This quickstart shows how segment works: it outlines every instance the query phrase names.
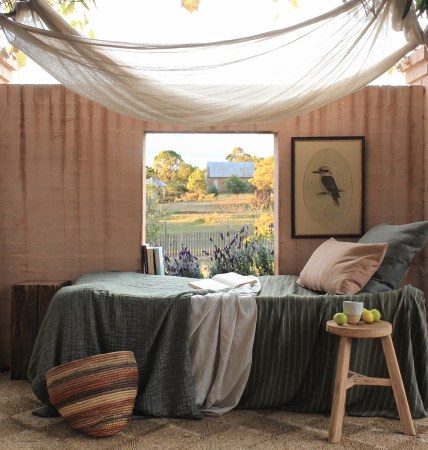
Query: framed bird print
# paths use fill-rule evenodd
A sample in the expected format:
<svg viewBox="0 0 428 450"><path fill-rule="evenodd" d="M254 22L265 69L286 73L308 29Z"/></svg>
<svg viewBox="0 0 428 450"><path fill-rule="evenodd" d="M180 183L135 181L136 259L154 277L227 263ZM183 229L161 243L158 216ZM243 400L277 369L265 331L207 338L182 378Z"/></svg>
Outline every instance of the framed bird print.
<svg viewBox="0 0 428 450"><path fill-rule="evenodd" d="M292 212L291 216L292 224L292 238L351 237L360 237L364 232L364 168L365 138L360 135L350 137L292 137Z"/></svg>

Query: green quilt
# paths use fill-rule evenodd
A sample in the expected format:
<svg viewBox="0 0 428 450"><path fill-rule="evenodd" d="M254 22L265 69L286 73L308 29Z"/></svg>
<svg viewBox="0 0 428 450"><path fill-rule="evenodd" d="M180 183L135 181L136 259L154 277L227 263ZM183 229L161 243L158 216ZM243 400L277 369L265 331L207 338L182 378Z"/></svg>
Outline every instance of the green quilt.
<svg viewBox="0 0 428 450"><path fill-rule="evenodd" d="M129 349L135 353L139 371L139 389L135 407L137 413L161 417L201 418L202 415L196 407L189 347L190 295L195 290L189 290L187 278L151 276L128 272L89 273L69 287L61 289L52 301L35 343L28 374L34 392L43 403L50 404L44 376L47 370L63 363L95 354ZM295 285L296 276L269 276L260 278L262 288L256 300L258 315L251 373L238 408L285 408L291 411L310 412L330 411L339 338L326 332L325 325L342 306L342 302L356 297L317 294ZM382 312L382 318L393 323L393 340L413 418L425 417L428 413L428 342L424 298L422 292L410 286L398 290L382 293L358 295L368 309L377 308ZM392 390L386 387L355 386L347 392L347 414L397 417ZM354 340L351 358L351 370L370 376L381 377L388 376L379 338Z"/></svg>
<svg viewBox="0 0 428 450"><path fill-rule="evenodd" d="M29 367L28 375L33 391L42 402L50 405L44 373L51 368L64 363L96 354L124 350L133 351L138 365L139 377L138 393L135 405L135 413L161 417L202 418L201 414L195 404L194 390L188 337L190 314L190 291L195 292L187 286L190 279L154 276L128 272L86 274L71 286L61 289L53 298L36 340Z"/></svg>
<svg viewBox="0 0 428 450"><path fill-rule="evenodd" d="M325 331L326 322L337 312L341 311L343 300L359 299L368 309L377 308L383 313L381 318L393 324L393 341L413 419L428 416L428 342L424 296L420 290L409 286L393 291L371 294L361 294L357 296L318 295L295 284L296 276L260 277L262 288L257 298L258 314L251 373L239 407L247 409L281 407L291 411L308 412L323 412L331 410L336 361L340 338ZM391 388L374 386L356 386L347 391L347 415L398 417ZM388 377L380 339L354 339L351 355L350 370L373 377Z"/></svg>

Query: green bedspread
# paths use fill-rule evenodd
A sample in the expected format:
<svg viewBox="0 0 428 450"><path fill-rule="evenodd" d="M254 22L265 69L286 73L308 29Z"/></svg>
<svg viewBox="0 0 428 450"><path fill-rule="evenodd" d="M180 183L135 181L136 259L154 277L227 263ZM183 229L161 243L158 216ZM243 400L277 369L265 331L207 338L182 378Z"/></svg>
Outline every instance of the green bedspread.
<svg viewBox="0 0 428 450"><path fill-rule="evenodd" d="M114 272L88 274L79 279L74 285L61 289L53 299L36 341L28 373L34 392L41 401L49 405L49 401L44 374L50 368L69 361L99 353L129 349L135 353L139 370L139 390L135 406L136 412L156 416L200 418L201 414L196 408L189 346L190 302L189 279ZM260 277L262 288L257 298L257 324L251 372L239 408L264 408L279 407L302 412L330 411L339 338L325 332L325 323L338 311L342 309L342 302L349 296L319 295L295 285L296 277L286 276ZM379 308L382 312L383 318L393 323L393 339L413 418L425 417L428 413L428 344L423 293L409 285L399 290L383 293L358 295L367 308ZM347 413L358 415L380 415L388 417L398 417L391 388L356 386L349 390L347 396ZM386 376L387 372L379 339L354 340L350 369L370 376Z"/></svg>
<svg viewBox="0 0 428 450"><path fill-rule="evenodd" d="M330 411L333 391L336 360L340 338L327 333L325 329L326 323L336 312L341 311L343 301L357 298L355 296L319 295L296 285L294 276L260 277L262 288L257 298L258 318L253 350L253 363L249 379L240 403L239 408L258 408L283 407L291 411L308 412ZM359 294L358 298L368 309L377 308L382 312L382 318L393 324L393 340L404 384L413 418L425 417L428 413L428 343L424 297L422 292L410 286L406 286L398 290L373 294ZM391 387L355 386L347 392L347 414L370 416L398 417ZM388 377L380 339L354 339L351 357L350 370L374 377Z"/></svg>
<svg viewBox="0 0 428 450"><path fill-rule="evenodd" d="M161 417L176 417L199 418L203 417L195 403L188 335L189 331L189 319L190 291L195 292L187 286L190 279L144 275L136 273L111 272L87 274L71 286L61 289L53 298L36 340L29 367L28 376L35 394L45 405L50 403L44 374L47 370L63 363L96 354L124 350L134 351L139 373L139 386L134 412Z"/></svg>

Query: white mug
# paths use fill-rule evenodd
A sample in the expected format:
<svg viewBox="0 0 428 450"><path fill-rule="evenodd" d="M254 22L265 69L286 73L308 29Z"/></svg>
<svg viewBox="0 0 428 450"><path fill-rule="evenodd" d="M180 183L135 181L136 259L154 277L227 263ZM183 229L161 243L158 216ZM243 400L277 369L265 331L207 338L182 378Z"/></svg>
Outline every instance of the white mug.
<svg viewBox="0 0 428 450"><path fill-rule="evenodd" d="M347 322L350 324L356 324L360 321L364 304L361 302L348 301L344 301L343 304L343 311L347 317Z"/></svg>

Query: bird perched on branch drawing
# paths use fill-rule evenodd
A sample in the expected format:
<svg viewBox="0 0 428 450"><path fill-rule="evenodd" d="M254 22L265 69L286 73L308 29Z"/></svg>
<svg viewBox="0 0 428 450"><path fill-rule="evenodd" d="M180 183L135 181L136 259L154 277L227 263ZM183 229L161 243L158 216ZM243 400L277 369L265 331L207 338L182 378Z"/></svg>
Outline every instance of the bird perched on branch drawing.
<svg viewBox="0 0 428 450"><path fill-rule="evenodd" d="M340 191L336 183L331 171L329 167L322 165L317 171L313 171L314 174L319 174L320 185L323 191L317 195L329 195L332 199L335 206L338 207L340 206Z"/></svg>

